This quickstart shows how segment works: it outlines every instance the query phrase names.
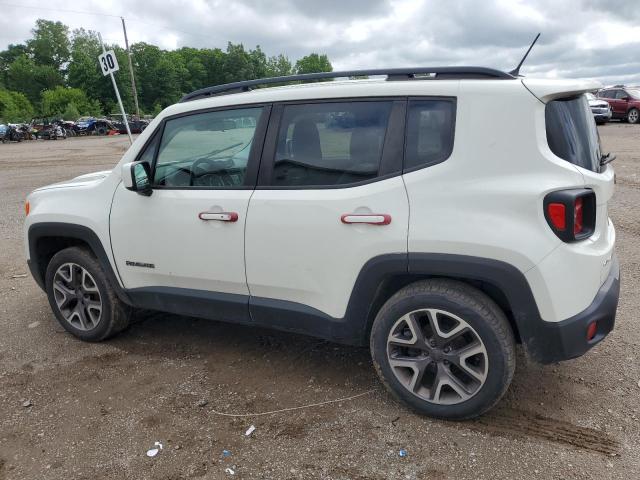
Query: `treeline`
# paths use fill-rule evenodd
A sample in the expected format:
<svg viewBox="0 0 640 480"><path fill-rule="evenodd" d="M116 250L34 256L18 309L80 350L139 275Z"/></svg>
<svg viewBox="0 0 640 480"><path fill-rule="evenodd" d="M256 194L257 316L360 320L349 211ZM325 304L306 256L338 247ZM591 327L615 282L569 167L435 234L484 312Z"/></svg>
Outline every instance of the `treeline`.
<svg viewBox="0 0 640 480"><path fill-rule="evenodd" d="M12 44L5 50L0 52L0 122L23 122L35 117L62 117L71 121L82 115L98 116L117 112L118 108L111 83L100 71L97 58L102 51L96 32L78 29L71 32L64 23L38 19L32 33L32 37L23 44ZM177 50L168 51L147 43L141 42L130 45L141 114L156 114L163 108L177 101L184 94L203 87L242 80L301 73L332 71L332 66L326 55L312 53L292 63L285 55L267 56L259 46L248 50L241 44L228 43L226 50L183 47ZM126 50L116 45L107 45L116 52L120 70L115 74L126 111L135 112Z"/></svg>

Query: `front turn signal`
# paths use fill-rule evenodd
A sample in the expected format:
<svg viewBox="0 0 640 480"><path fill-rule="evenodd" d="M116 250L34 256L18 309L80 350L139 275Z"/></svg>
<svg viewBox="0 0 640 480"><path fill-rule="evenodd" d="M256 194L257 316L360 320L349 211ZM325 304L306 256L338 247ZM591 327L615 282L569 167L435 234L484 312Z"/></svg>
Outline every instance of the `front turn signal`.
<svg viewBox="0 0 640 480"><path fill-rule="evenodd" d="M26 201L24 206L25 210L25 216L28 216L30 212L30 205L29 201Z"/></svg>

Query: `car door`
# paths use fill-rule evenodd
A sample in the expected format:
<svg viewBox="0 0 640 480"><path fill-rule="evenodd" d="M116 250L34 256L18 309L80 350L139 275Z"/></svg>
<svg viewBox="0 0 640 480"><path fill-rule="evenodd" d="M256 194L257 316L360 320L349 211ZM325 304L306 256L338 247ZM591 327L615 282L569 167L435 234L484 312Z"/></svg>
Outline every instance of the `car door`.
<svg viewBox="0 0 640 480"><path fill-rule="evenodd" d="M617 112L621 117L626 118L627 111L629 106L628 107L629 94L625 90L619 89L621 90L616 90L616 104Z"/></svg>
<svg viewBox="0 0 640 480"><path fill-rule="evenodd" d="M258 185L250 201L246 234L246 260L252 319L258 323L308 331L305 313L315 318L343 319L357 277L365 264L372 259L391 254L406 255L409 207L401 175L404 120L406 100L365 100L353 101L337 100L279 105L275 106L261 163Z"/></svg>
<svg viewBox="0 0 640 480"><path fill-rule="evenodd" d="M237 307L229 319L236 313L242 319L247 316L248 290L246 281L244 257L244 229L249 199L255 186L258 162L270 109L267 105L189 113L166 119L150 140L137 160L151 164L153 193L148 197L125 189L122 184L117 189L113 200L110 224L112 246L117 268L126 289L134 295L138 293L142 303L148 306L149 298L161 303L166 296L175 304L184 300L187 307L194 301L224 305L230 302ZM150 305L167 310L167 305Z"/></svg>

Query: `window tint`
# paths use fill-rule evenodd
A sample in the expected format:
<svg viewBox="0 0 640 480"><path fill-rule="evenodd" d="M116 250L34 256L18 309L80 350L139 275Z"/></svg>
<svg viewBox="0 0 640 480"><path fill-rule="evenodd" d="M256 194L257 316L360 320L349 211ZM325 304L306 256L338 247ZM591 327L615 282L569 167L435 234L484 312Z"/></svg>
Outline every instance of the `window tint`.
<svg viewBox="0 0 640 480"><path fill-rule="evenodd" d="M616 99L621 99L625 98L629 96L628 93L623 90L616 90Z"/></svg>
<svg viewBox="0 0 640 480"><path fill-rule="evenodd" d="M271 184L277 186L329 186L347 184L371 179L377 176L379 168L387 125L392 102L350 102L348 103L325 103L285 106L278 135L276 153Z"/></svg>
<svg viewBox="0 0 640 480"><path fill-rule="evenodd" d="M603 90L605 91L598 92L598 96L604 98L614 98L615 95L614 95L612 90Z"/></svg>
<svg viewBox="0 0 640 480"><path fill-rule="evenodd" d="M444 161L451 153L453 146L455 110L455 103L447 100L420 100L409 102L408 120L406 132L404 170L431 165Z"/></svg>
<svg viewBox="0 0 640 480"><path fill-rule="evenodd" d="M599 139L594 119L585 96L581 96L568 99L555 100L548 103L545 108L546 129L547 141L552 152L559 157L581 167L598 172L601 158Z"/></svg>
<svg viewBox="0 0 640 480"><path fill-rule="evenodd" d="M262 108L252 108L210 112L190 115L169 120L166 123L158 151L154 174L154 185L176 187L214 187L231 188L243 185L247 164L255 130Z"/></svg>

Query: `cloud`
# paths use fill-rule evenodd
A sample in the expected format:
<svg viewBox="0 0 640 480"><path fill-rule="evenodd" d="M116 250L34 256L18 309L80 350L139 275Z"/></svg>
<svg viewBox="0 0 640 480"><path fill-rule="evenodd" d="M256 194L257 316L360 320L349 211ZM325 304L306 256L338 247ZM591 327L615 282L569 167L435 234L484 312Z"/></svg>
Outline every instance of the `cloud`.
<svg viewBox="0 0 640 480"><path fill-rule="evenodd" d="M47 4L52 10L6 7L0 17L0 48L26 40L36 18L44 17L65 22L72 28L82 27L101 31L107 41L123 43L119 19L65 12L55 10L79 10L125 16L131 42L147 41L168 49L185 46L226 48L226 41L241 42L249 48L259 44L268 55L284 53L294 60L312 51L328 54L336 69L442 65L482 65L508 70L516 66L537 31L543 34L522 70L523 74L547 77L596 78L606 83L623 82L640 84L640 57L636 54L640 46L640 2L623 0L435 0L178 0L171 2L155 0L87 0L81 4L67 0L60 0L54 4Z"/></svg>

